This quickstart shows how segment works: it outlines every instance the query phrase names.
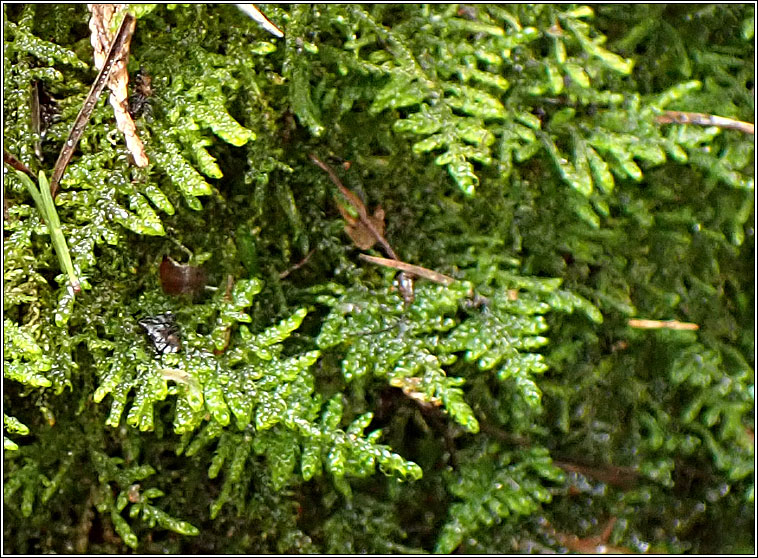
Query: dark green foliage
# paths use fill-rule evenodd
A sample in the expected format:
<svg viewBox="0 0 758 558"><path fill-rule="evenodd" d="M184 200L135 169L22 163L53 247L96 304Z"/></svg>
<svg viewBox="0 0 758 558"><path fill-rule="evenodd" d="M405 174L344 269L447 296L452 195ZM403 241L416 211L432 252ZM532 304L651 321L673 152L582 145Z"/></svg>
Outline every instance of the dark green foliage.
<svg viewBox="0 0 758 558"><path fill-rule="evenodd" d="M754 494L754 151L752 138L734 130L657 122L665 110L697 112L750 121L754 112L752 5L258 5L287 35L278 40L232 5L139 6L128 71L152 75L153 94L136 124L151 164L144 170L132 166L108 103L98 102L51 208L27 179L4 173L4 543L6 552L151 553L497 553L574 550L572 536L587 541L616 517L607 545L636 552L751 552ZM85 5L4 5L4 147L38 174L47 177L94 77ZM309 152L328 162L369 208L385 210L385 236L403 261L453 276L450 287L417 279L414 302L406 305L394 285L395 270L364 263L344 230L333 183L308 157ZM164 255L206 269L209 286L197 295L168 296L161 288L157 269ZM170 311L176 318L179 352L157 352L138 322ZM31 129L31 81L40 80L55 102L55 113L43 138ZM633 329L630 318L696 323L698 330ZM78 294L69 287L73 275L82 283Z"/></svg>

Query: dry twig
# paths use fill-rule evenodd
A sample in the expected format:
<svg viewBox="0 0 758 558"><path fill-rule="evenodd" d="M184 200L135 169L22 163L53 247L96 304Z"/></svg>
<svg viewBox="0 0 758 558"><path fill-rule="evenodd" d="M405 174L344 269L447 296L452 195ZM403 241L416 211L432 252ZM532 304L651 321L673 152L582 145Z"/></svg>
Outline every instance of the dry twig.
<svg viewBox="0 0 758 558"><path fill-rule="evenodd" d="M674 111L666 111L661 115L656 117L656 121L661 124L675 123L684 124L693 124L705 126L714 126L727 129L733 129L748 134L754 135L754 124L713 115L701 113Z"/></svg>
<svg viewBox="0 0 758 558"><path fill-rule="evenodd" d="M315 252L317 248L313 248L301 261L284 271L279 274L279 279L285 279L289 274L307 264L307 263Z"/></svg>
<svg viewBox="0 0 758 558"><path fill-rule="evenodd" d="M129 78L126 67L129 53L130 40L126 40L122 46L112 70L107 84L111 93L109 100L113 108L118 130L123 133L127 148L138 167L146 167L149 161L145 153L144 147L137 133L136 127L129 113L128 93L127 86ZM127 5L107 4L88 4L91 14L89 25L91 32L91 41L94 51L95 66L99 68L104 64L112 36L111 29L112 20L125 9ZM133 33L135 25L133 22L130 26L129 39Z"/></svg>
<svg viewBox="0 0 758 558"><path fill-rule="evenodd" d="M329 165L323 162L314 154L309 154L310 159L318 166L327 173L332 181L338 188L342 194L358 214L357 220L340 206L339 210L346 222L345 231L360 249L368 249L378 242L386 253L394 261L399 261L398 257L383 235L384 229L384 213L381 208L377 208L373 215L369 215L365 206L358 196L344 186ZM410 272L402 271L398 274L396 284L407 307L414 301L414 287L413 276Z"/></svg>
<svg viewBox="0 0 758 558"><path fill-rule="evenodd" d="M428 269L410 264L397 260L371 256L364 254L359 254L359 257L365 261L403 271L411 274L415 276L421 277L446 286L450 286L454 282L453 278Z"/></svg>
<svg viewBox="0 0 758 558"><path fill-rule="evenodd" d="M124 45L128 44L130 37L133 32L136 20L133 15L126 13L108 53L78 115L75 120L66 142L63 147L56 162L50 182L50 189L53 200L56 195L60 181L87 124L99 97L102 92L119 56L124 50Z"/></svg>
<svg viewBox="0 0 758 558"><path fill-rule="evenodd" d="M675 320L665 321L642 319L629 319L627 323L630 327L642 329L661 329L661 328L677 330L699 330L699 324L684 322L680 322Z"/></svg>
<svg viewBox="0 0 758 558"><path fill-rule="evenodd" d="M36 178L33 172L24 164L18 159L7 151L4 149L4 162L13 168L17 170L26 173L36 184Z"/></svg>
<svg viewBox="0 0 758 558"><path fill-rule="evenodd" d="M623 490L627 490L634 487L639 479L640 473L632 467L615 466L613 465L593 466L585 465L573 462L558 460L553 460L553 464L568 472L577 473Z"/></svg>

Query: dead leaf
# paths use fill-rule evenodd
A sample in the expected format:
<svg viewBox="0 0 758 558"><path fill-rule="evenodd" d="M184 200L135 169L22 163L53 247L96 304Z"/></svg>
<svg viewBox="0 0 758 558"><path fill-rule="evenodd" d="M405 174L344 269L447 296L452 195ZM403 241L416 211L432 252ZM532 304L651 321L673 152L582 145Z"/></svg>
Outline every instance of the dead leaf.
<svg viewBox="0 0 758 558"><path fill-rule="evenodd" d="M363 250L370 249L378 240L377 236L359 219L354 217L342 206L338 204L338 208L345 221L345 231L357 247ZM381 207L377 207L373 215L366 215L366 219L371 223L378 234L383 236L385 227L384 219L385 213ZM358 203L363 203L358 200Z"/></svg>

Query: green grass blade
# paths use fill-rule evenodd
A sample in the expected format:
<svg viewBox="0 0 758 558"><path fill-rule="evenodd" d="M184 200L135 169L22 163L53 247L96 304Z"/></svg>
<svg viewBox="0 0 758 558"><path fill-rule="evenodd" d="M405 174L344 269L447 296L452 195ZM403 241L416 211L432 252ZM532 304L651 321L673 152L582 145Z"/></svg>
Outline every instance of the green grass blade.
<svg viewBox="0 0 758 558"><path fill-rule="evenodd" d="M75 293L81 290L80 283L74 269L70 255L50 191L48 182L43 172L39 172L39 189L25 173L15 171L32 196L47 225L55 251L62 269L67 273L71 286Z"/></svg>

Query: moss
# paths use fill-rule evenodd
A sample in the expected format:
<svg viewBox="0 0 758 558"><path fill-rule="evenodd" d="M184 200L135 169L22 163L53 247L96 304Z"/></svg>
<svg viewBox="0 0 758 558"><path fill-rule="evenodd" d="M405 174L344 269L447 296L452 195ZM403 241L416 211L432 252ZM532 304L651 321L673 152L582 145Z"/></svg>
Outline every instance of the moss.
<svg viewBox="0 0 758 558"><path fill-rule="evenodd" d="M65 174L55 204L72 265L65 264L27 185L13 173L5 173L4 308L5 540L11 552L185 553L352 552L514 552L569 549L612 526L602 543L630 551L699 552L752 549L754 364L753 141L736 130L656 122L664 110L693 111L746 120L754 112L749 6L697 7L526 5L327 5L262 7L286 37L278 39L232 5L151 5L140 9L128 69L151 75L153 93L136 123L151 163L145 170L131 165L108 104L99 103ZM4 147L33 170L48 175L93 78L85 5L4 5ZM385 237L403 261L454 277L449 287L418 279L413 303L405 304L395 286L395 271L362 262L345 229L333 183L308 157L314 152L371 208L383 207ZM164 255L204 268L209 289L172 297L162 290L157 270ZM156 351L139 322L172 312L178 351ZM31 81L39 80L56 104L44 138L32 129ZM640 330L628 325L633 317L698 324L698 330ZM72 269L83 290L72 296L66 286Z"/></svg>

